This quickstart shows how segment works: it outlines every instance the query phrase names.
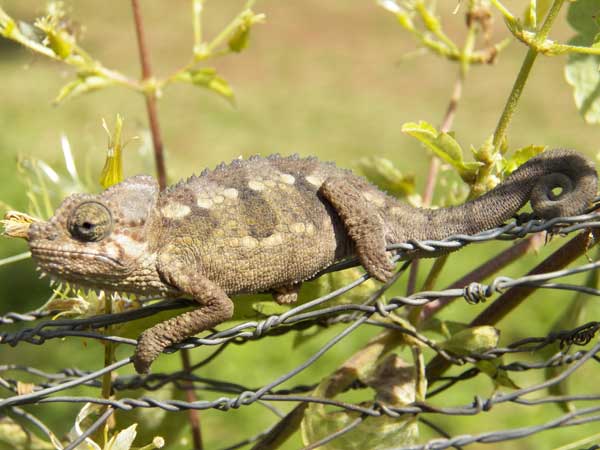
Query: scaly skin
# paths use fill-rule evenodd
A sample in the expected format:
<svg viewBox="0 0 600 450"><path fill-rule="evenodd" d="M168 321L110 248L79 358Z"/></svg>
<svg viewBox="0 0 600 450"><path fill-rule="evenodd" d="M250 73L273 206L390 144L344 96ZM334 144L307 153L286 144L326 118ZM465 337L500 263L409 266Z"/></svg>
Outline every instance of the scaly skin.
<svg viewBox="0 0 600 450"><path fill-rule="evenodd" d="M49 222L31 225L29 236L31 251L41 270L61 279L92 288L146 295L190 296L199 302L200 307L156 325L140 335L134 359L137 372L147 372L152 362L166 347L229 319L234 311L230 296L242 293L271 292L279 303L290 303L296 300L301 283L335 262L356 254L369 274L382 282L390 279L393 268L384 249L387 244L410 240L441 239L457 233L475 233L503 224L531 199L534 214L543 218L574 215L584 211L596 194L597 176L592 162L574 151L554 150L533 158L508 177L502 184L478 199L456 207L433 210L418 209L399 202L349 171L309 158L269 156L238 160L179 183L159 194L155 180L146 176L132 177L98 195L75 195L66 199ZM563 192L556 197L551 192L559 186ZM417 252L407 257L425 256Z"/></svg>

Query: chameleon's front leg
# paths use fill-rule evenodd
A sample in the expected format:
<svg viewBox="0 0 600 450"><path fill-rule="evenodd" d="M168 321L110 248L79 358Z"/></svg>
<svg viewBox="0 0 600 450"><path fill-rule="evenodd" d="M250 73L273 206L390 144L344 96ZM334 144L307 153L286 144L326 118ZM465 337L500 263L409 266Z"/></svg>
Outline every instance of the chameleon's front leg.
<svg viewBox="0 0 600 450"><path fill-rule="evenodd" d="M231 300L220 287L202 275L201 267L197 258L192 253L171 253L169 249L173 250L173 246L168 246L159 257L159 271L166 282L186 294L190 295L200 304L199 308L184 313L160 323L145 331L140 335L133 360L135 369L139 373L147 373L152 363L162 352L166 348L198 333L211 328L231 318L233 314L234 305Z"/></svg>

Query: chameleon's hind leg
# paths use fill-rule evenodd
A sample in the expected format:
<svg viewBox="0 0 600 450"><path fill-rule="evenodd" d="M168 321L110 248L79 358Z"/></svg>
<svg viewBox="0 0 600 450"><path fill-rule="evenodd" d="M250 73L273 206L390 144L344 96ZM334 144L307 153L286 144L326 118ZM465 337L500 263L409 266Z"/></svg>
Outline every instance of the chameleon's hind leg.
<svg viewBox="0 0 600 450"><path fill-rule="evenodd" d="M341 178L333 177L327 179L320 188L319 192L333 207L338 214L355 246L357 254L363 266L369 274L378 280L384 282L390 279L393 274L394 266L390 261L385 249L386 244L384 233L384 226L381 218L373 212L373 207L366 200L358 190Z"/></svg>
<svg viewBox="0 0 600 450"><path fill-rule="evenodd" d="M169 256L159 257L159 270L164 279L170 284L186 294L191 296L200 304L198 308L181 314L165 321L161 322L146 330L140 335L133 360L135 369L139 373L147 373L152 363L162 352L166 348L198 333L211 328L231 318L233 314L233 302L220 287L202 275L197 264L190 263L190 258L185 258L185 255L170 254L166 251Z"/></svg>

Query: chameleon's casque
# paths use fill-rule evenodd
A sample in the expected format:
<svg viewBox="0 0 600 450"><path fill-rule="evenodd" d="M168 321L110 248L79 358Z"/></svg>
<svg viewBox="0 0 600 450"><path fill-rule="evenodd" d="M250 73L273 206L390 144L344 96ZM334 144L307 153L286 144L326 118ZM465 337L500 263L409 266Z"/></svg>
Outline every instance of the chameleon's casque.
<svg viewBox="0 0 600 450"><path fill-rule="evenodd" d="M369 274L381 281L389 280L393 269L385 250L387 244L409 240L440 239L459 233L474 233L497 226L510 218L530 199L535 215L544 218L582 213L596 194L597 176L592 162L578 153L567 150L552 150L537 156L519 168L497 187L480 198L457 207L433 210L418 209L399 202L351 172L313 158L271 156L237 160L179 183L160 193L153 178L146 176L132 177L98 195L74 195L67 198L48 222L32 224L29 234L31 252L41 270L58 278L91 288L148 295L189 295L199 302L199 308L155 325L140 336L134 360L137 371L146 372L156 357L167 347L230 318L234 309L229 295L243 293L272 292L278 303L294 302L301 283L335 262L356 254Z"/></svg>

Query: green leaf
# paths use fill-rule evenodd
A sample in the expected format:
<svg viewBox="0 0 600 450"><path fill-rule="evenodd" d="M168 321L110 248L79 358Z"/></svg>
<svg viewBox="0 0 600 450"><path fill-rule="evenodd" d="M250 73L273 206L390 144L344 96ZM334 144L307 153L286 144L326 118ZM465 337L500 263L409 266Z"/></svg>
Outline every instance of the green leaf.
<svg viewBox="0 0 600 450"><path fill-rule="evenodd" d="M56 447L49 442L43 441L34 433L28 432L26 428L20 424L14 421L9 417L5 416L0 419L0 448L16 450L54 450ZM56 443L59 444L58 439L54 438Z"/></svg>
<svg viewBox="0 0 600 450"><path fill-rule="evenodd" d="M415 400L416 374L414 366L406 364L395 354L390 355L373 370L368 370L364 366L371 366L381 349L375 345L371 350L358 359L349 361L331 376L323 380L312 394L316 397L332 398L357 378L366 383L376 391L376 399L396 405L405 405ZM393 449L415 443L419 437L417 417L395 418L385 416L374 418L369 418L348 432L320 447L321 450L382 450ZM309 445L322 439L349 425L360 417L359 413L347 411L330 411L324 404L310 403L305 411L301 426L301 434L304 445ZM373 371L369 377L361 376Z"/></svg>
<svg viewBox="0 0 600 450"><path fill-rule="evenodd" d="M227 99L230 103L234 104L234 95L233 91L227 82L222 78L217 75L216 69L212 68L204 68L202 69L185 71L179 74L176 79L183 82L188 82L201 87L209 89Z"/></svg>
<svg viewBox="0 0 600 450"><path fill-rule="evenodd" d="M78 74L78 78L64 86L60 91L53 103L58 104L65 100L82 94L91 92L115 84L113 81L103 77L91 74L83 73Z"/></svg>
<svg viewBox="0 0 600 450"><path fill-rule="evenodd" d="M397 197L406 197L415 193L415 180L414 175L404 175L398 168L394 166L393 162L385 158L374 156L368 156L360 159L357 163L359 169L366 178L383 190Z"/></svg>
<svg viewBox="0 0 600 450"><path fill-rule="evenodd" d="M503 358L498 358L493 360L488 360L478 361L475 365L479 370L490 378L494 384L495 387L505 387L513 389L521 389L510 377L508 372L500 367L503 363Z"/></svg>
<svg viewBox="0 0 600 450"><path fill-rule="evenodd" d="M507 175L511 173L519 167L530 159L546 150L547 146L537 145L532 144L528 146L521 148L515 151L513 155L503 161L503 172Z"/></svg>
<svg viewBox="0 0 600 450"><path fill-rule="evenodd" d="M289 305L281 305L273 300L268 301L261 301L252 303L252 309L264 316L276 315L285 313L285 312L289 311L290 307Z"/></svg>
<svg viewBox="0 0 600 450"><path fill-rule="evenodd" d="M249 42L250 32L252 26L258 23L264 23L265 15L263 14L256 14L251 10L245 10L239 18L239 23L228 42L228 47L231 51L239 53L247 47Z"/></svg>
<svg viewBox="0 0 600 450"><path fill-rule="evenodd" d="M576 106L586 122L592 124L600 123L600 56L577 53L570 53L565 70L565 78L572 87ZM596 0L579 0L569 5L568 16L568 22L578 33L568 44L587 47L598 45L598 36L600 29L596 19L600 13L600 3Z"/></svg>
<svg viewBox="0 0 600 450"><path fill-rule="evenodd" d="M115 127L114 134L111 135L106 123L103 118L103 126L109 138L106 158L105 163L100 176L100 183L104 189L121 182L123 179L123 172L122 153L123 145L121 139L123 119L118 113L115 122Z"/></svg>
<svg viewBox="0 0 600 450"><path fill-rule="evenodd" d="M432 317L425 322L422 326L421 331L431 331L436 332L449 339L453 335L459 332L468 328L468 323L445 320L442 320L435 317Z"/></svg>
<svg viewBox="0 0 600 450"><path fill-rule="evenodd" d="M600 3L596 0L578 0L570 3L567 14L567 21L572 28L580 34L585 35L595 35L599 30L598 14L600 11Z"/></svg>
<svg viewBox="0 0 600 450"><path fill-rule="evenodd" d="M443 132L439 132L431 125L423 120L418 123L405 123L402 127L403 132L417 139L433 152L441 159L455 168L463 180L467 182L471 182L475 179L478 169L482 164L478 162L465 162L463 159L463 151L460 145L451 134Z"/></svg>
<svg viewBox="0 0 600 450"><path fill-rule="evenodd" d="M473 353L480 353L497 347L500 335L500 331L492 326L485 325L469 328L458 332L441 344L442 348L450 351L458 355L467 355Z"/></svg>

